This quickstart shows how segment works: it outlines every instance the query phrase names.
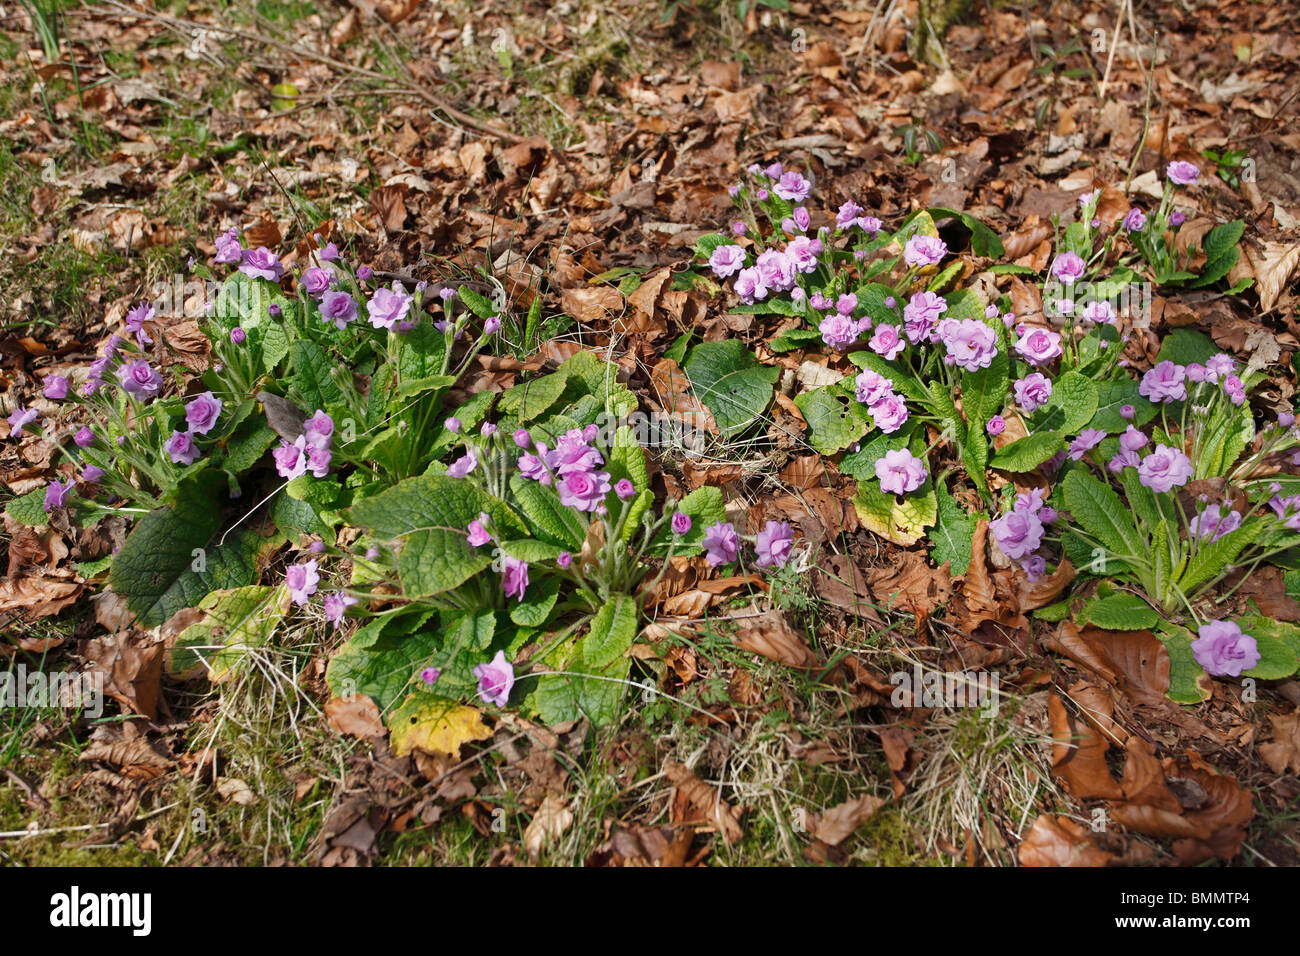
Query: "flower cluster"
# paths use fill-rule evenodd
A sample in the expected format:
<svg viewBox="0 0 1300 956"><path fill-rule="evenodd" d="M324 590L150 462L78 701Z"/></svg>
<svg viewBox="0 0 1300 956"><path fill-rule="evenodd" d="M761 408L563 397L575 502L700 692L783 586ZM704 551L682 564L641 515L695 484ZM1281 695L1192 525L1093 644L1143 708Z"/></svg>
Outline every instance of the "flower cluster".
<svg viewBox="0 0 1300 956"><path fill-rule="evenodd" d="M548 486L554 484L563 505L585 512L603 513L604 502L611 488L609 472L598 470L604 463L604 458L600 451L591 445L600 430L594 424L584 429L571 429L560 437L553 449L539 440L534 446L525 432L515 442L525 449L532 445L532 450L520 455L519 470L524 476Z"/></svg>
<svg viewBox="0 0 1300 956"><path fill-rule="evenodd" d="M315 478L324 478L329 472L332 459L332 444L335 428L334 420L322 410L318 410L303 423L303 431L292 442L283 438L279 447L272 452L277 472L283 479L292 480L301 477L310 472Z"/></svg>
<svg viewBox="0 0 1300 956"><path fill-rule="evenodd" d="M755 565L762 568L774 567L779 568L786 566L792 555L794 538L793 528L789 523L770 520L754 537ZM718 522L706 529L701 545L705 548L707 564L715 568L736 561L739 557L742 538L731 522ZM690 523L688 518L679 534L689 531ZM677 522L673 528L677 532Z"/></svg>
<svg viewBox="0 0 1300 956"><path fill-rule="evenodd" d="M1046 557L1038 552L1043 542L1046 527L1056 522L1059 516L1055 509L1045 503L1046 495L1044 489L1034 489L1016 496L1012 509L990 523L989 528L999 549L1008 557L1019 562L1030 581L1036 580L1044 574L1046 569Z"/></svg>
<svg viewBox="0 0 1300 956"><path fill-rule="evenodd" d="M893 381L868 368L855 378L855 395L858 400L867 406L876 427L886 434L893 434L908 420L909 412L905 401L893 391Z"/></svg>

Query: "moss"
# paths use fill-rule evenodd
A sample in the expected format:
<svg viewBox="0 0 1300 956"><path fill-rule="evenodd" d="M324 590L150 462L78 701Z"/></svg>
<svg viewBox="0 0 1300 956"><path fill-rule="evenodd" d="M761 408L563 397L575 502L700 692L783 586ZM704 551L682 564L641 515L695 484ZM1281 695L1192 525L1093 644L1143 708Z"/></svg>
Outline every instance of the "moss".
<svg viewBox="0 0 1300 956"><path fill-rule="evenodd" d="M917 20L908 42L909 55L918 63L929 63L936 66L946 66L947 59L942 46L942 40L949 27L958 22L970 13L973 0L919 0Z"/></svg>

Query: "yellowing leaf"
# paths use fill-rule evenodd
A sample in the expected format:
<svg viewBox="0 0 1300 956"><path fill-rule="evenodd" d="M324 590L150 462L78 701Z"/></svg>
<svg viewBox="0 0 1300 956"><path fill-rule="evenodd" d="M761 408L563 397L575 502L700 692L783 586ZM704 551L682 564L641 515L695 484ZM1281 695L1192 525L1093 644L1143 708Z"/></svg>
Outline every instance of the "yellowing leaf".
<svg viewBox="0 0 1300 956"><path fill-rule="evenodd" d="M391 745L397 756L405 756L415 749L456 757L463 744L489 738L493 733L483 721L479 710L427 694L411 694L388 719Z"/></svg>
<svg viewBox="0 0 1300 956"><path fill-rule="evenodd" d="M933 489L923 490L900 499L893 496L880 493L863 482L853 502L861 524L868 529L894 543L905 546L913 544L925 534L925 529L934 525L937 520L937 499Z"/></svg>

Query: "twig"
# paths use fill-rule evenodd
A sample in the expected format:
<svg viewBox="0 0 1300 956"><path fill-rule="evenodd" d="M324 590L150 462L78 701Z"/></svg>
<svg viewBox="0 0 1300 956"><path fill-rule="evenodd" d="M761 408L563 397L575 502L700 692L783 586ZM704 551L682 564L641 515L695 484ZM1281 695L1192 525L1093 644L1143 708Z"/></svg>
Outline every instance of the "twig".
<svg viewBox="0 0 1300 956"><path fill-rule="evenodd" d="M1106 64L1099 90L1099 109L1105 106L1105 97L1110 73L1119 35L1124 23L1126 9L1130 7L1131 0L1121 0L1120 8L1116 20L1115 28L1112 36Z"/></svg>

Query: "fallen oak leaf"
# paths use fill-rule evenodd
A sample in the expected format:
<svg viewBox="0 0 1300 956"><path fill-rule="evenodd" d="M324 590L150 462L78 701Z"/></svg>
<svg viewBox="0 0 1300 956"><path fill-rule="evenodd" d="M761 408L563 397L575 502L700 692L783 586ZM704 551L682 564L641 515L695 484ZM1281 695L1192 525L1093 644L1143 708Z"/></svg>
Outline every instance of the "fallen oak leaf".
<svg viewBox="0 0 1300 956"><path fill-rule="evenodd" d="M1273 741L1258 745L1259 753L1274 773L1281 775L1289 771L1293 774L1300 774L1300 710L1284 715L1270 715L1273 732Z"/></svg>
<svg viewBox="0 0 1300 956"><path fill-rule="evenodd" d="M869 795L864 795L856 799L849 800L808 819L807 824L808 832L817 839L831 846L836 846L843 841L874 815L875 811L887 801L883 798Z"/></svg>
<svg viewBox="0 0 1300 956"><path fill-rule="evenodd" d="M1113 855L1094 845L1088 830L1080 824L1064 816L1043 814L1034 821L1029 833L1021 844L1018 855L1021 865L1028 867L1054 867L1075 866L1100 867L1108 865L1113 859Z"/></svg>
<svg viewBox="0 0 1300 956"><path fill-rule="evenodd" d="M735 810L723 800L717 789L701 780L681 762L670 759L665 761L663 768L665 774L672 783L703 816L706 821L715 826L722 834L725 842L732 843L742 838L744 833Z"/></svg>
<svg viewBox="0 0 1300 956"><path fill-rule="evenodd" d="M547 794L539 808L526 828L524 834L524 846L531 859L536 859L545 845L559 839L572 825L575 816L568 808L565 800L553 794Z"/></svg>
<svg viewBox="0 0 1300 956"><path fill-rule="evenodd" d="M386 733L378 707L371 698L363 694L355 694L350 697L332 698L326 704L324 709L329 726L338 733L363 738L381 737Z"/></svg>
<svg viewBox="0 0 1300 956"><path fill-rule="evenodd" d="M732 641L742 649L793 668L808 669L818 666L818 659L806 642L790 625L783 614L772 611L737 631Z"/></svg>

